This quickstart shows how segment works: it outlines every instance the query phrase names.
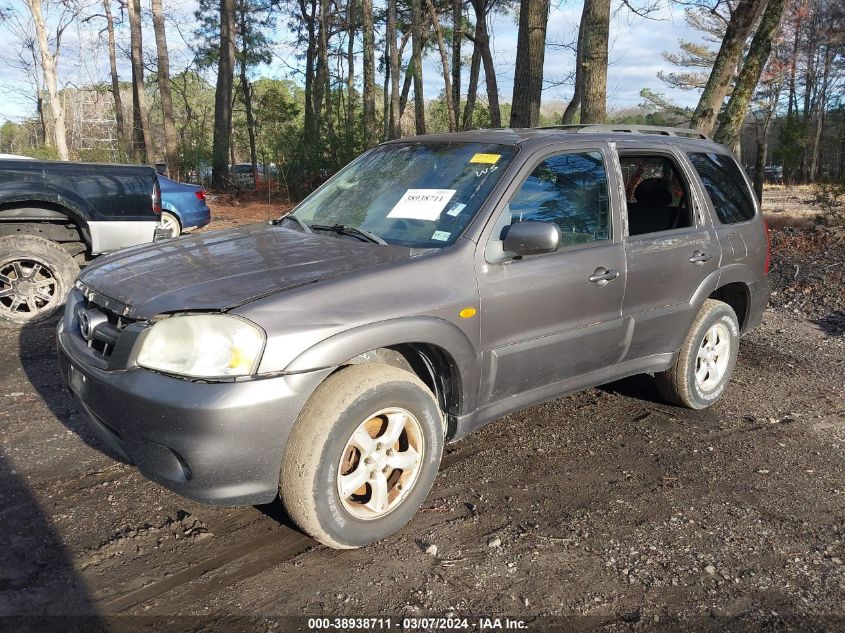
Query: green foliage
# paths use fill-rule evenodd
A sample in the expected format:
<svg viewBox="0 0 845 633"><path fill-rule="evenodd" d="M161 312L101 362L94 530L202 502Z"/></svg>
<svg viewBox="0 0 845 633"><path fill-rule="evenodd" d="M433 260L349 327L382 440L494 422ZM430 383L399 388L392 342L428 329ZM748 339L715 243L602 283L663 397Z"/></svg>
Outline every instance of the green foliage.
<svg viewBox="0 0 845 633"><path fill-rule="evenodd" d="M837 182L820 182L815 185L813 202L822 209L824 219L829 224L845 225L845 177Z"/></svg>
<svg viewBox="0 0 845 633"><path fill-rule="evenodd" d="M108 163L115 161L111 148L105 145L100 145L99 147L80 149L77 150L74 159L83 162ZM56 153L55 159L58 159L58 154Z"/></svg>
<svg viewBox="0 0 845 633"><path fill-rule="evenodd" d="M662 93L655 92L645 87L639 94L645 100L639 105L653 115L652 120L659 120L660 122L648 123L655 125L677 125L681 123L690 121L693 113L692 109L680 106L676 104L669 99Z"/></svg>
<svg viewBox="0 0 845 633"><path fill-rule="evenodd" d="M179 138L180 172L185 173L211 161L212 132L214 108L214 87L201 75L193 71L187 71L171 77L171 81L176 129ZM161 116L155 107L150 113L157 117Z"/></svg>
<svg viewBox="0 0 845 633"><path fill-rule="evenodd" d="M272 48L273 42L269 34L276 25L273 12L274 2L266 0L237 0L235 18L237 39L235 44L238 63L244 64L249 70L262 63L269 63L272 59ZM201 67L206 68L216 65L219 55L219 35L220 31L219 10L219 3L214 0L200 0L195 14L198 24L195 34L197 38L197 43L194 49L197 61Z"/></svg>
<svg viewBox="0 0 845 633"><path fill-rule="evenodd" d="M35 118L18 123L7 120L0 128L0 153L20 155L42 160L58 160L59 156L55 147L45 144L41 141L39 131L40 127L38 122Z"/></svg>
<svg viewBox="0 0 845 633"><path fill-rule="evenodd" d="M293 82L286 80L262 79L253 83L253 107L256 129L256 147L259 162L266 165L275 165L280 167L280 176L285 178L284 168L297 159L293 151L298 148L301 129L304 97L301 90ZM245 117L240 112L235 121L235 134L237 145L248 147L246 123Z"/></svg>
<svg viewBox="0 0 845 633"><path fill-rule="evenodd" d="M779 126L779 141L772 157L775 164L783 165L785 177L790 178L800 167L805 150L806 139L808 134L807 123L794 117L786 117Z"/></svg>
<svg viewBox="0 0 845 633"><path fill-rule="evenodd" d="M41 145L35 147L25 148L20 151L20 154L26 156L36 159L43 160L57 160L61 159L55 146Z"/></svg>

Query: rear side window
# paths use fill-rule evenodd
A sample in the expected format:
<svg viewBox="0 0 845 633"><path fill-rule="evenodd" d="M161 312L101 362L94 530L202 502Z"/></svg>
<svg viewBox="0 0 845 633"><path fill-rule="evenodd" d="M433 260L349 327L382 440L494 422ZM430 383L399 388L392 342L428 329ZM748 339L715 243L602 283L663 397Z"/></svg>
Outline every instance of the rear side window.
<svg viewBox="0 0 845 633"><path fill-rule="evenodd" d="M754 215L754 201L750 190L736 162L728 156L714 153L689 153L688 157L701 179L714 207L720 221L724 224L732 224L750 220Z"/></svg>
<svg viewBox="0 0 845 633"><path fill-rule="evenodd" d="M629 225L629 235L634 236L668 231L693 226L688 200L687 187L685 179L671 158L665 155L631 154L622 154L620 160L625 188Z"/></svg>

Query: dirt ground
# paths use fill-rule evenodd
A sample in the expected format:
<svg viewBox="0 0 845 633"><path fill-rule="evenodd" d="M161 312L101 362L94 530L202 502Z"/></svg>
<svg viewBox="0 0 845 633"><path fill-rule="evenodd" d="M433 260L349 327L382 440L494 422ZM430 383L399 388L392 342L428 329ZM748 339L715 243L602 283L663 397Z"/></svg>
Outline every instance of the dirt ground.
<svg viewBox="0 0 845 633"><path fill-rule="evenodd" d="M451 616L468 619L468 630L482 630L480 616L517 619L530 630L619 631L845 631L845 299L845 239L828 230L773 230L773 301L761 327L743 338L736 373L724 399L708 411L692 412L662 403L647 376L633 378L515 413L448 447L440 475L422 511L396 536L367 549L334 552L293 530L278 502L264 507L214 508L188 501L150 482L112 456L86 429L83 413L61 384L55 361L53 326L0 330L0 630L308 630L306 616L391 617ZM282 206L218 204L213 227L278 216Z"/></svg>

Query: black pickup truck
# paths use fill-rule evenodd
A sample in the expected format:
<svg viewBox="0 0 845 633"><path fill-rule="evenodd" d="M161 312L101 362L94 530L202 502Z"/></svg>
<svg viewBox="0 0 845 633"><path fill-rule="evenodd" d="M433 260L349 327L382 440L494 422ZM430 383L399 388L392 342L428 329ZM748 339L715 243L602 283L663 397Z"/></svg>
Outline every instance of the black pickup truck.
<svg viewBox="0 0 845 633"><path fill-rule="evenodd" d="M0 156L0 325L31 323L47 318L61 306L79 271L79 265L100 254L166 237L160 227L160 191L155 169L145 166L40 161Z"/></svg>

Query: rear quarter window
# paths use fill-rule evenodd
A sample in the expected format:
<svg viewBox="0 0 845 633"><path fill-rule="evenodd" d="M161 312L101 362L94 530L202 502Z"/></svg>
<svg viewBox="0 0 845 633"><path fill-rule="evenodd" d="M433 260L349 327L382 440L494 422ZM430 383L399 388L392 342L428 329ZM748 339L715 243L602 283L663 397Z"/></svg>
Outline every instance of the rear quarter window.
<svg viewBox="0 0 845 633"><path fill-rule="evenodd" d="M754 199L737 163L729 156L713 153L705 153L689 153L688 158L697 172L710 198L719 219L723 224L733 224L751 220L755 213Z"/></svg>

